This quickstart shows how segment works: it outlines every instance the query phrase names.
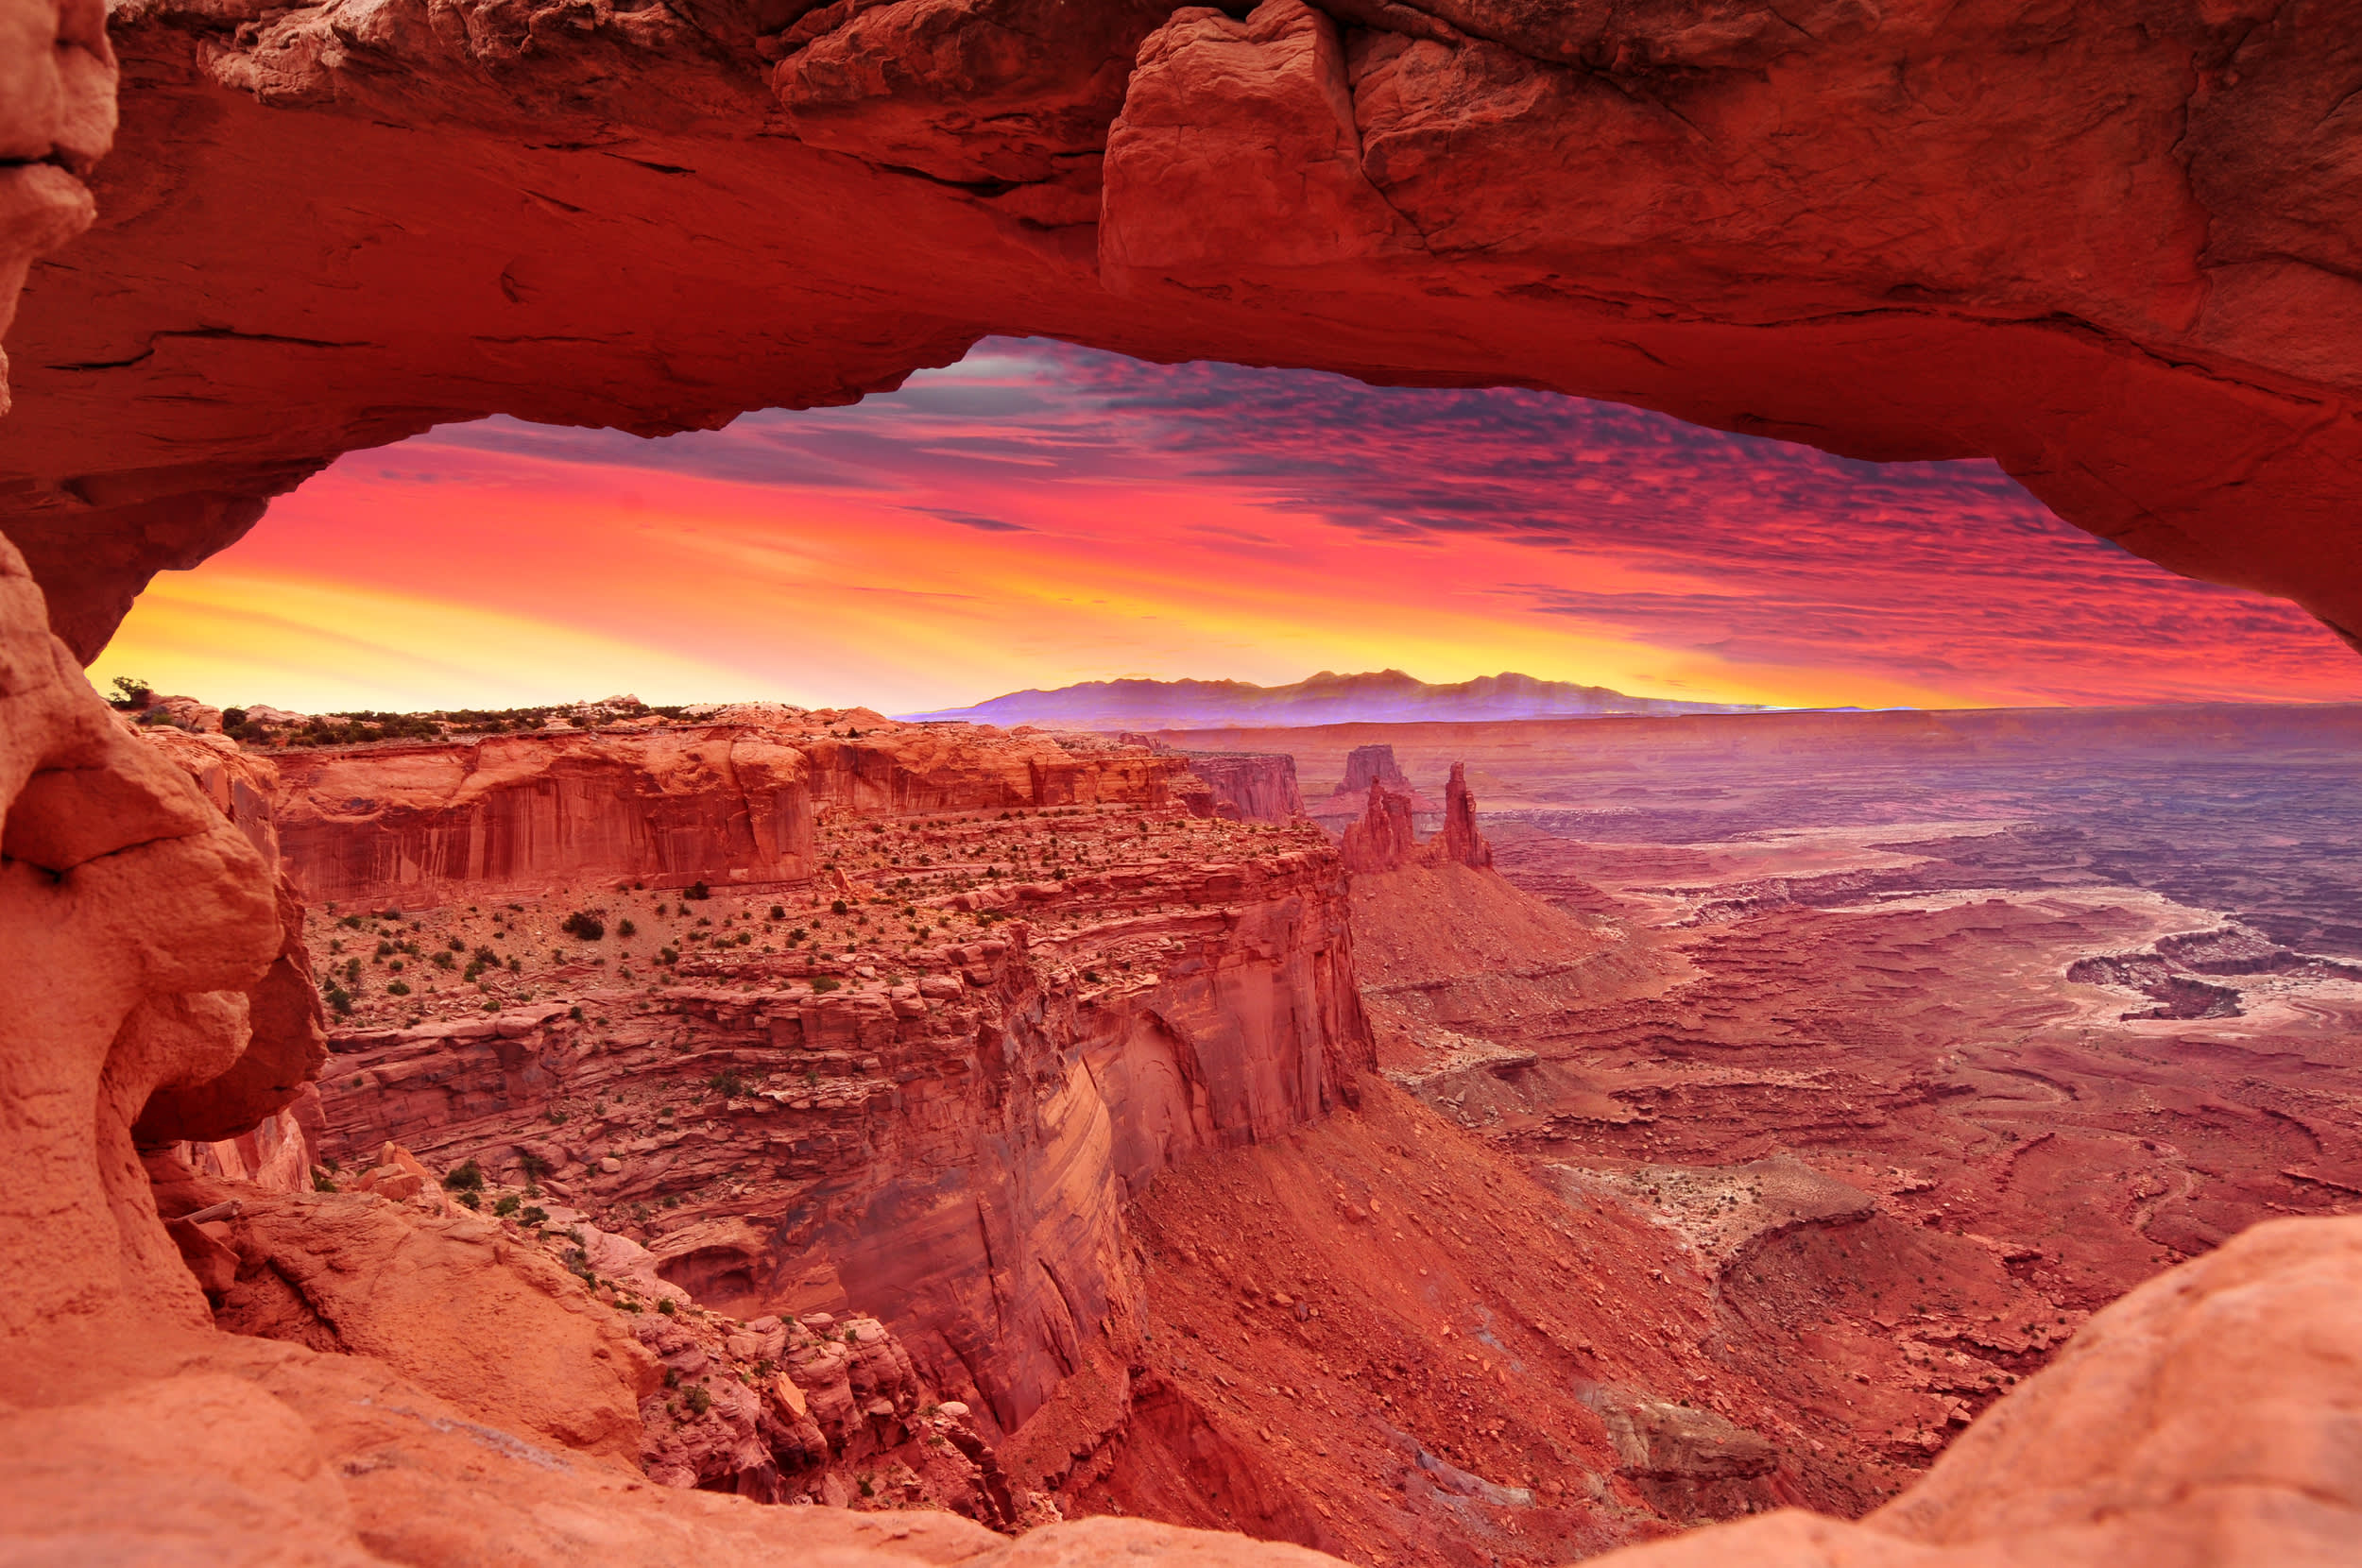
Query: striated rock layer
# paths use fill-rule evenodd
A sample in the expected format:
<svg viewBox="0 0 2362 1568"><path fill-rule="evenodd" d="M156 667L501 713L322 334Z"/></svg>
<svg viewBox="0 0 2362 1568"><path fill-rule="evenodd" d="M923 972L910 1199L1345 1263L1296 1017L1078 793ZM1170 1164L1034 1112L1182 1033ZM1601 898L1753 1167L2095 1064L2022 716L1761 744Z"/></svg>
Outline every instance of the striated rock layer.
<svg viewBox="0 0 2362 1568"><path fill-rule="evenodd" d="M9 340L21 410L0 433L0 519L51 594L56 625L87 659L152 571L202 560L336 453L488 413L654 432L718 425L745 408L837 403L955 357L984 332L1044 333L1150 357L1311 366L1396 383L1549 386L1877 460L1992 455L2066 519L2179 571L2292 597L2340 627L2362 625L2362 553L2348 548L2362 458L2362 288L2353 218L2362 196L2362 26L2340 0L2217 0L2033 7L2012 0L1830 0L1800 8L1557 6L1509 0L1268 0L1243 16L1149 0L1072 9L1035 0L547 8L337 0L299 7L137 0L111 18L128 84L119 151L96 178L103 218L65 263L38 266ZM53 162L9 173L65 191L43 244L87 212ZM104 53L83 3L77 37L100 81Z"/></svg>
<svg viewBox="0 0 2362 1568"><path fill-rule="evenodd" d="M1121 1214L1124 1200L1177 1158L1279 1135L1333 1109L1371 1057L1352 977L1344 879L1334 855L1310 828L1286 839L1125 813L1052 818L1070 856L1100 833L1133 859L1053 880L928 894L915 880L966 881L962 871L1032 828L917 819L881 836L860 825L824 832L822 847L836 858L881 841L896 864L867 874L905 891L857 911L833 898L769 915L770 895L668 905L657 892L606 899L609 915L630 909L633 933L598 944L613 955L541 950L539 929L448 910L413 910L442 947L503 944L520 963L469 985L415 965L421 991L354 965L355 1025L339 1029L321 1099L319 1149L335 1160L396 1140L443 1167L472 1158L493 1172L543 1173L549 1188L653 1249L658 1271L705 1304L742 1317L862 1308L886 1317L937 1386L974 1403L989 1427L1015 1428L1074 1370L1112 1303L1128 1294ZM488 1017L500 996L536 998Z"/></svg>

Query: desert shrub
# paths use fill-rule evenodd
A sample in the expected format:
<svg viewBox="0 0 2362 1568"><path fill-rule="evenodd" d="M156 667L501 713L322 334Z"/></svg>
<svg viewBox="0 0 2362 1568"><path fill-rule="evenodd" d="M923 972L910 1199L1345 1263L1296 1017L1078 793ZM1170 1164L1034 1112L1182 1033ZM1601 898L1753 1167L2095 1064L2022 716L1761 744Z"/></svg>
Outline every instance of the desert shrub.
<svg viewBox="0 0 2362 1568"><path fill-rule="evenodd" d="M494 1212L499 1217L506 1217L518 1214L522 1206L522 1199L514 1194L507 1194L501 1197L495 1203Z"/></svg>
<svg viewBox="0 0 2362 1568"><path fill-rule="evenodd" d="M710 891L707 883L701 880L692 884L685 892L685 897L693 900L702 901L710 898Z"/></svg>
<svg viewBox="0 0 2362 1568"><path fill-rule="evenodd" d="M592 912L578 911L570 914L561 925L562 930L584 941L597 941L604 937L606 929L604 921Z"/></svg>
<svg viewBox="0 0 2362 1568"><path fill-rule="evenodd" d="M386 989L387 995L399 997L410 995L412 990L407 983L400 980L396 980L387 985Z"/></svg>
<svg viewBox="0 0 2362 1568"><path fill-rule="evenodd" d="M637 928L631 920L627 918L619 921L617 928L618 938L629 939L637 934Z"/></svg>
<svg viewBox="0 0 2362 1568"><path fill-rule="evenodd" d="M818 975L810 981L813 990L816 993L833 992L841 988L840 981L830 977Z"/></svg>
<svg viewBox="0 0 2362 1568"><path fill-rule="evenodd" d="M454 1191L479 1191L484 1187L485 1180L479 1162L471 1158L445 1174L441 1182L445 1188Z"/></svg>
<svg viewBox="0 0 2362 1568"><path fill-rule="evenodd" d="M552 1166L547 1159L530 1150L521 1152L520 1159L521 1167L530 1181L538 1182L551 1173Z"/></svg>
<svg viewBox="0 0 2362 1568"><path fill-rule="evenodd" d="M658 1309L662 1315L673 1316L676 1315L676 1309L673 1301L668 1298L659 1300Z"/></svg>
<svg viewBox="0 0 2362 1568"><path fill-rule="evenodd" d="M472 1210L480 1208L481 1200L479 1194L473 1191L462 1191L454 1194L456 1201Z"/></svg>
<svg viewBox="0 0 2362 1568"><path fill-rule="evenodd" d="M430 955L431 961L437 967L447 971L454 968L454 955L449 950L438 949Z"/></svg>
<svg viewBox="0 0 2362 1568"><path fill-rule="evenodd" d="M528 1206L523 1208L519 1217L521 1223L530 1226L536 1226L545 1223L550 1218L545 1210L538 1206Z"/></svg>
<svg viewBox="0 0 2362 1568"><path fill-rule="evenodd" d="M767 918L772 921L779 921L785 918L785 912L783 906L775 904L769 907Z"/></svg>
<svg viewBox="0 0 2362 1568"><path fill-rule="evenodd" d="M685 1403L693 1416L702 1416L711 1408L712 1395L704 1386L692 1386L684 1395Z"/></svg>
<svg viewBox="0 0 2362 1568"><path fill-rule="evenodd" d="M841 916L848 913L848 906L846 900L839 898L831 901L830 912L835 915Z"/></svg>
<svg viewBox="0 0 2362 1568"><path fill-rule="evenodd" d="M727 1099L743 1096L752 1092L748 1085L733 1071L726 1070L707 1079L707 1086Z"/></svg>
<svg viewBox="0 0 2362 1568"><path fill-rule="evenodd" d="M312 1174L313 1191L324 1193L335 1193L338 1189L336 1184L325 1171L316 1169Z"/></svg>
<svg viewBox="0 0 2362 1568"><path fill-rule="evenodd" d="M135 677L118 676L113 678L111 684L117 695L110 700L110 706L119 709L145 708L153 699L152 684Z"/></svg>

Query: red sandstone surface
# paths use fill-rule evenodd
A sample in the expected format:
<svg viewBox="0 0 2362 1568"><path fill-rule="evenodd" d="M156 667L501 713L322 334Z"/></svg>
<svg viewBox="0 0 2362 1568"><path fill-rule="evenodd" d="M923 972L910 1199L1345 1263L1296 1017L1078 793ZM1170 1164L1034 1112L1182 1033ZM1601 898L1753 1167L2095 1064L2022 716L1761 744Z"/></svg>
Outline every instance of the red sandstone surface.
<svg viewBox="0 0 2362 1568"><path fill-rule="evenodd" d="M1397 737L1419 777L1453 770L1431 844L1374 783L1356 878L1314 827L1241 820L1279 770L1194 789L1154 752L1015 735L857 745L847 715L741 714L690 735L568 736L305 757L293 780L227 739L128 733L73 666L152 568L219 545L269 492L339 447L531 395L541 417L684 417L632 356L661 336L675 390L699 366L697 290L642 289L644 338L488 337L460 266L427 335L404 288L366 292L252 218L325 169L401 199L322 216L387 243L368 267L507 252L499 292L547 329L576 305L548 256L610 270L638 213L590 189L684 148L808 171L986 246L975 298L1126 347L1286 342L1317 300L1331 363L1381 377L1609 376L1613 394L1872 453L1989 449L2083 520L2161 557L2286 588L2353 434L2338 224L2354 169L2338 119L2353 40L2307 5L2106 20L1952 12L1940 56L1926 17L1864 5L1631 14L1462 0L1102 12L1049 30L1032 5L846 4L752 17L591 10L577 28L477 10L124 11L149 121L100 266L43 281L127 301L123 248L245 298L241 324L142 322L121 359L41 358L60 395L19 497L58 602L0 545L0 1139L12 1287L0 1312L0 1524L10 1555L80 1561L1061 1563L1324 1563L1555 1561L1785 1502L1814 1505L1629 1549L1633 1564L2331 1561L2351 1551L2357 1220L2334 1217L2356 1193L2354 892L2339 872L2353 715L1866 716L1542 733L1530 726ZM113 65L89 6L0 6L0 285L87 217L79 179L106 140ZM978 315L874 260L804 337L714 360L696 418L790 387L823 397L957 342ZM132 401L174 461L87 455ZM1407 282L1435 302L1428 324L1357 345L1333 321L1386 319ZM273 855L322 884L405 904L304 912ZM642 94L559 152L518 133L593 119L620 78ZM1104 1518L996 1534L1095 1508L1242 1527L1272 1542ZM826 293L832 234L769 250ZM1954 179L1994 134L2048 157ZM519 193L554 221L537 252L509 239ZM1900 189L1819 178L1892 153ZM454 1134L431 1163L364 1126ZM1292 747L1321 781L1352 734ZM1566 147L1591 179L1521 183ZM324 994L344 1050L317 1087ZM386 341L290 335L336 315ZM2353 585L2330 571L2304 585L2333 615ZM1928 391L1929 349L1973 377Z"/></svg>
<svg viewBox="0 0 2362 1568"><path fill-rule="evenodd" d="M111 19L126 86L116 151L94 177L102 217L66 260L37 266L9 339L19 409L0 431L0 512L78 655L93 656L149 573L203 559L336 453L488 413L652 433L719 424L744 409L840 402L955 357L984 333L1045 333L1153 358L1305 365L1392 383L1551 386L1874 459L1992 455L2066 519L2177 570L2291 597L2339 626L2362 625L2362 584L2348 539L2362 444L2356 403L2362 30L2340 0L2186 0L2029 8L2016 0L1568 7L1508 0L1272 0L1242 15L1165 5L946 0L662 8L334 1L293 8L142 0ZM98 112L60 111L45 78L15 140L99 150ZM52 193L10 267L87 213L63 168L9 169ZM69 28L76 92L107 79L92 6ZM44 0L11 0L11 16L55 30Z"/></svg>

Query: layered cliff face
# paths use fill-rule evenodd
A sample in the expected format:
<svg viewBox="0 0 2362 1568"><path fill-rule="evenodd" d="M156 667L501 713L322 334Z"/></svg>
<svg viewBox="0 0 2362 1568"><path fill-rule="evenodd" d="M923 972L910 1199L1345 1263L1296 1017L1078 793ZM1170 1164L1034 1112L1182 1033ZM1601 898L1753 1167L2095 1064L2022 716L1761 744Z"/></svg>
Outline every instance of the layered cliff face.
<svg viewBox="0 0 2362 1568"><path fill-rule="evenodd" d="M893 895L669 900L660 889L606 897L611 937L544 955L540 933L556 917L510 909L494 921L455 907L406 912L440 951L502 945L519 965L458 983L449 968L351 963L357 1023L338 1031L322 1097L321 1152L345 1160L391 1139L443 1168L472 1157L493 1172L540 1173L548 1189L652 1248L664 1277L737 1317L868 1309L890 1321L937 1386L974 1402L989 1429L1019 1424L1069 1372L1127 1283L1121 1213L1124 1199L1176 1158L1275 1136L1326 1114L1371 1058L1353 981L1342 869L1314 828L1280 833L1128 808L1017 818L831 819L818 849ZM324 946L357 929L356 949L397 926L321 919L315 933ZM1002 878L1031 861L1045 880Z"/></svg>
<svg viewBox="0 0 2362 1568"><path fill-rule="evenodd" d="M335 453L490 412L644 432L717 425L746 407L838 402L954 357L984 332L1046 333L1145 356L1314 366L1382 382L1547 385L1878 460L1992 454L2065 518L2176 570L2291 596L2338 625L2362 624L2362 555L2345 548L2362 461L2355 239L2362 32L2337 0L2049 8L1995 0L1623 8L1452 0L1269 0L1243 16L1150 3L1064 9L1026 0L521 9L462 0L407 9L354 0L282 9L144 0L112 19L131 77L119 153L97 177L104 217L66 264L39 270L9 341L22 409L0 435L2 521L51 591L58 627L89 657L151 571L201 560Z"/></svg>
<svg viewBox="0 0 2362 1568"><path fill-rule="evenodd" d="M893 724L863 709L845 714L758 705L727 710L719 721L496 736L423 744L275 752L282 796L275 814L289 871L314 900L415 902L616 879L676 889L695 883L764 885L808 881L816 872L815 816L1002 810L1121 803L1161 808L1183 781L1181 762L1084 737Z"/></svg>
<svg viewBox="0 0 2362 1568"><path fill-rule="evenodd" d="M1292 757L1269 753L1186 753L1190 773L1209 786L1212 812L1231 820L1282 824L1304 817L1305 806Z"/></svg>
<svg viewBox="0 0 2362 1568"><path fill-rule="evenodd" d="M284 794L278 820L287 865L313 900L436 899L461 889L531 888L559 881L621 878L679 887L701 878L762 882L802 880L812 876L812 800L805 756L757 732L724 727L663 735L485 738L472 743L387 748L368 753L290 752L278 760Z"/></svg>

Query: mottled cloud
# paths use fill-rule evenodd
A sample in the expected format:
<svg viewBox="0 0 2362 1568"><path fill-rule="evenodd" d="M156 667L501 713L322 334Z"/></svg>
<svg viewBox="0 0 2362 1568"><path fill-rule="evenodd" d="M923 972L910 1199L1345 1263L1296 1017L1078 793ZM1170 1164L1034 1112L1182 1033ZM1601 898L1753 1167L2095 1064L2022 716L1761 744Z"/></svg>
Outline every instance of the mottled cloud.
<svg viewBox="0 0 2362 1568"><path fill-rule="evenodd" d="M281 510L328 531L394 514L434 494L454 531L536 492L587 496L563 595L527 606L536 614L616 602L595 575L609 550L617 591L793 596L806 548L828 542L838 587L975 600L970 639L938 689L906 669L893 678L910 707L993 695L969 682L1037 685L1125 673L1292 679L1321 665L1397 664L1440 679L1519 664L1536 674L1756 700L1973 703L2346 698L2362 694L2362 661L2291 605L2177 577L2062 523L1989 462L1873 465L1765 439L1703 430L1643 411L1527 390L1375 388L1341 377L1210 364L1162 366L1041 341L988 340L964 362L848 408L749 415L725 430L659 440L488 419L351 458ZM624 564L632 541L670 529L680 553L731 562L731 571L659 589L657 573ZM734 612L671 604L659 624L725 620ZM828 656L849 672L866 656L851 645ZM823 636L816 614L795 622L805 638Z"/></svg>

